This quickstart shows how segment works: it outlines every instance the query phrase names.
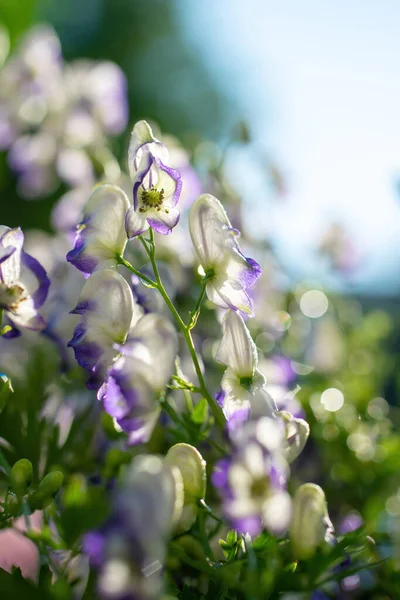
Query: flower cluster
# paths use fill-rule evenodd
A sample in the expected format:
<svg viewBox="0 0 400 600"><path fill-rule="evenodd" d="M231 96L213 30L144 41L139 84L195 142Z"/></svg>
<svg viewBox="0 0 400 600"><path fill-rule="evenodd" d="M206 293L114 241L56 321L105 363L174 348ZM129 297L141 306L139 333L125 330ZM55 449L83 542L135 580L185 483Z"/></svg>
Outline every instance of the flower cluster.
<svg viewBox="0 0 400 600"><path fill-rule="evenodd" d="M163 285L156 261L154 232L165 235L170 233L179 220L179 213L176 207L182 188L181 174L168 166L168 152L163 143L154 136L149 125L142 120L133 128L128 156L133 192L132 204L121 188L107 184L95 188L84 210L82 221L77 229L75 245L66 258L88 277L73 313L82 315L70 344L80 365L90 371L89 386L99 388L98 397L119 431L127 433L128 444L135 445L149 441L161 411L161 401L173 372L178 349L178 338L174 327L164 315L149 311L147 302L145 312L135 299L131 287L117 268L122 264L134 274L135 298L141 297L137 287L143 284L160 292L188 343L200 391L208 401L218 423L226 426L231 454L217 461L211 481L221 497L223 517L235 529L245 536L257 536L265 528L280 535L291 525L292 501L287 489L289 465L304 448L309 432L308 423L286 411L279 412L269 392L266 379L258 367L258 351L242 315L253 315L249 289L262 273L258 263L242 254L238 243L239 231L233 228L221 203L211 194L202 194L189 209L189 227L193 246L203 274L201 295L187 326L176 311ZM205 293L211 303L226 310L222 320L222 337L215 357L225 368L216 402L207 390L190 333L196 324ZM128 239L139 238L151 262L154 279L124 260ZM191 525L198 509L190 503L181 525L184 530ZM177 381L191 390L178 373ZM126 581L132 583L132 573L129 569ZM141 235L150 229L150 239ZM113 580L107 565L104 572Z"/></svg>
<svg viewBox="0 0 400 600"><path fill-rule="evenodd" d="M96 170L100 164L105 175L110 176L112 168L119 168L110 151L107 136L119 134L126 127L127 117L126 84L124 75L114 63L82 60L67 64L63 62L60 43L54 31L49 26L39 26L31 31L21 42L15 53L11 56L0 72L0 148L8 151L8 163L18 176L18 192L28 199L42 197L58 187L60 180L75 189L90 186L96 181Z"/></svg>
<svg viewBox="0 0 400 600"><path fill-rule="evenodd" d="M168 209L163 204L169 201L168 193L163 197L169 179L176 183L174 190L174 203L178 201L181 187L179 174L159 161L158 154L167 157L167 150L163 144L154 138L150 126L142 120L133 129L129 151L135 201L133 206L123 190L119 186L107 184L96 187L90 197L84 210L82 221L77 228L74 248L67 254L67 260L80 270L88 279L82 290L76 307L71 313L81 315L81 321L76 325L73 337L69 343L79 364L90 372L88 386L99 390L98 397L119 428L128 433L130 444L142 443L148 440L156 423L160 410L158 399L172 375L177 351L177 338L175 329L163 315L146 314L135 300L132 288L118 271L118 265L124 262L123 255L128 239L125 224L148 214L148 226L161 233L169 233L153 213L161 213L164 225ZM147 190L144 180L138 186L135 165L150 157L151 164L145 179L152 182L152 194L160 193L164 199L158 208L143 209ZM163 187L157 193L157 168L169 176L163 180ZM175 208L175 223L170 223L171 228L178 221L179 213Z"/></svg>

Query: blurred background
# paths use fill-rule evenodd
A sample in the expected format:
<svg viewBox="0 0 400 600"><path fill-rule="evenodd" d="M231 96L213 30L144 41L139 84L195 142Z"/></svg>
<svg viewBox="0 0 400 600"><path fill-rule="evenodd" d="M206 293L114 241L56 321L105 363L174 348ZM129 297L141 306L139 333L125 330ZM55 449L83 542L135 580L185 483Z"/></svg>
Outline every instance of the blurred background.
<svg viewBox="0 0 400 600"><path fill-rule="evenodd" d="M121 66L127 78L130 113L129 124L142 117L158 122L162 130L178 135L189 149L203 139L213 143L216 157L229 148L224 165L228 177L245 204L245 219L249 232L272 243L287 274L293 279L316 278L337 289L376 296L395 296L399 290L400 226L399 181L400 125L397 115L400 98L399 65L398 67L400 10L394 1L385 3L385 10L374 1L340 0L330 7L315 0L274 2L229 0L196 2L127 0L85 0L83 11L79 0L3 0L0 14L10 34L12 49L26 28L37 22L50 22L60 38L64 59L88 58L112 60ZM3 174L1 181L3 220L29 227L47 227L51 197L41 205L21 205L13 192L15 186ZM115 144L118 158L124 157L129 126ZM234 143L244 122L250 139L244 148ZM334 266L321 247L335 248Z"/></svg>

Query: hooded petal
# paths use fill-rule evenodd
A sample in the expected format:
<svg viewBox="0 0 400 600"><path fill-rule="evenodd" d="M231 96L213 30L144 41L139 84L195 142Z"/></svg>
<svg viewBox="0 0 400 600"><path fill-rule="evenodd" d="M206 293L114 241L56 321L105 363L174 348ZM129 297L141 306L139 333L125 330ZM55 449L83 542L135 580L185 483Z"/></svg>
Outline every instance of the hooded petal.
<svg viewBox="0 0 400 600"><path fill-rule="evenodd" d="M258 363L257 349L248 329L240 315L235 310L228 310L224 317L222 325L222 339L216 354L216 360L231 368L239 378L250 378L253 376Z"/></svg>
<svg viewBox="0 0 400 600"><path fill-rule="evenodd" d="M156 172L156 180L154 184L156 188L164 190L164 196L165 200L163 203L164 206L168 206L175 207L178 201L182 190L182 181L180 173L176 170L169 167L162 163L160 159L155 159L154 164L154 169Z"/></svg>
<svg viewBox="0 0 400 600"><path fill-rule="evenodd" d="M228 217L222 205L217 198L209 194L202 194L193 204L189 213L189 228L193 246L202 266L205 271L215 267L221 259L221 255L224 245L226 234L232 227Z"/></svg>
<svg viewBox="0 0 400 600"><path fill-rule="evenodd" d="M68 345L73 347L77 361L83 367L90 371L99 372L99 376L104 375L105 371L119 354L119 350L115 348L115 344L123 344L129 331L133 315L133 297L129 285L119 273L109 269L96 271L83 286L77 306L73 313L81 314L82 318L75 328L73 337Z"/></svg>
<svg viewBox="0 0 400 600"><path fill-rule="evenodd" d="M21 268L21 253L24 240L24 235L22 231L19 227L14 229L6 228L4 225L4 230L0 241L2 246L8 254L7 258L3 255L0 268L1 270L1 279L8 287L19 281Z"/></svg>
<svg viewBox="0 0 400 600"><path fill-rule="evenodd" d="M128 161L129 171L132 179L134 179L141 158L141 154L144 149L146 149L156 156L162 159L167 159L168 153L167 149L161 141L154 137L151 127L146 121L142 120L136 123L132 131L128 152Z"/></svg>
<svg viewBox="0 0 400 600"><path fill-rule="evenodd" d="M0 247L0 264L8 258L16 251L16 248L11 246L9 246L5 248Z"/></svg>
<svg viewBox="0 0 400 600"><path fill-rule="evenodd" d="M123 254L127 240L125 229L125 216L131 205L124 191L117 186L106 184L94 189L85 208L83 221L78 229L74 249L67 256L67 260L73 264L84 273L90 274L99 266L103 268L111 267L117 264L116 256Z"/></svg>
<svg viewBox="0 0 400 600"><path fill-rule="evenodd" d="M133 179L133 206L136 212L139 207L139 198L140 188L144 187L149 189L154 183L151 176L151 169L153 165L155 160L153 155L146 150L142 155L140 162Z"/></svg>

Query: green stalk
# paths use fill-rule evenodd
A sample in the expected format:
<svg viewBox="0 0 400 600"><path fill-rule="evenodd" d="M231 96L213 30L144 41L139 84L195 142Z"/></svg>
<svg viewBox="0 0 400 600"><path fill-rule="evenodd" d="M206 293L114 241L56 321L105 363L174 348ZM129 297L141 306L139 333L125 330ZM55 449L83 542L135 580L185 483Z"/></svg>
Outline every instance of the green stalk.
<svg viewBox="0 0 400 600"><path fill-rule="evenodd" d="M127 261L120 257L118 258L119 262L125 266L138 277L157 288L177 323L186 341L197 376L201 392L206 399L216 421L222 429L225 425L225 418L221 409L216 401L208 391L200 367L190 330L195 325L192 325L192 318L187 327L176 309L163 285L155 258L155 248L153 231L150 227L150 238L147 243L145 239L140 236L138 236L151 262L156 282L144 276L138 271ZM205 286L196 305L195 310L192 314L199 310L205 291Z"/></svg>

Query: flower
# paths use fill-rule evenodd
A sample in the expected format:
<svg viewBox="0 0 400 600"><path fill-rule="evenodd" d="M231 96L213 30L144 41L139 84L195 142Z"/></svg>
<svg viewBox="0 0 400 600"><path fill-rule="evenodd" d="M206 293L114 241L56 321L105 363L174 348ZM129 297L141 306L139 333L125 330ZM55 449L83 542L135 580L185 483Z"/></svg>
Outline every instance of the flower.
<svg viewBox="0 0 400 600"><path fill-rule="evenodd" d="M75 328L73 337L67 345L73 348L77 362L92 374L87 384L89 388L96 388L102 380L107 370L120 353L114 344L123 344L127 337L134 313L134 303L132 293L128 284L120 274L111 269L102 269L94 273L86 282L82 289L77 306L71 313L83 316Z"/></svg>
<svg viewBox="0 0 400 600"><path fill-rule="evenodd" d="M189 223L190 233L193 245L203 270L208 279L206 289L208 298L215 304L224 308L231 308L249 315L253 314L252 304L246 290L252 286L261 274L261 268L255 260L245 257L241 252L237 240L239 232L233 228L225 211L218 199L209 194L203 194L192 205L189 215Z"/></svg>
<svg viewBox="0 0 400 600"><path fill-rule="evenodd" d="M290 526L290 537L295 555L298 559L307 559L314 555L318 547L324 543L332 543L334 540L332 523L329 518L325 495L321 487L315 484L307 483L300 486L296 491L293 504L293 513Z"/></svg>
<svg viewBox="0 0 400 600"><path fill-rule="evenodd" d="M103 403L105 410L115 419L117 423L129 436L128 443L132 445L146 442L150 437L159 415L161 409L158 400L160 394L164 389L173 371L177 350L177 335L173 326L165 317L151 313L141 318L131 330L129 337L124 345L118 348L123 353L112 366L108 373L104 384L98 392L98 397Z"/></svg>
<svg viewBox="0 0 400 600"><path fill-rule="evenodd" d="M280 426L273 420L266 417L259 421L252 437L248 439L247 443L235 449L231 457L218 461L212 476L212 483L219 493L222 499L222 506L225 517L229 520L233 528L244 534L257 535L266 527L274 533L281 533L288 527L291 511L291 504L290 497L285 489L288 475L288 469L287 464L280 450Z"/></svg>
<svg viewBox="0 0 400 600"><path fill-rule="evenodd" d="M222 326L222 339L216 354L216 359L227 367L221 382L222 393L220 401L230 429L235 428L243 421L249 418L256 419L262 416L273 417L277 409L274 401L267 391L265 385L265 378L257 368L258 362L257 350L248 329L239 313L233 310L228 310L224 316Z"/></svg>
<svg viewBox="0 0 400 600"><path fill-rule="evenodd" d="M182 477L178 468L170 465L160 457L145 454L136 457L124 472L124 478L118 488L113 492L111 517L101 529L87 533L83 541L84 552L89 555L91 564L98 572L98 597L108 599L145 600L155 600L161 597L162 585L162 571L165 558L167 541L181 514L184 496Z"/></svg>
<svg viewBox="0 0 400 600"><path fill-rule="evenodd" d="M138 236L150 227L158 233L168 235L179 221L179 211L175 207L179 199L182 187L181 178L179 172L167 166L145 149L133 183L133 196L134 204L129 209L126 215L125 225L127 234L129 239Z"/></svg>
<svg viewBox="0 0 400 600"><path fill-rule="evenodd" d="M179 199L182 188L181 176L178 171L167 166L168 156L168 151L164 144L154 137L150 125L145 121L140 121L133 127L128 154L129 169L133 183L133 205L127 213L125 222L126 230L129 239L138 236L150 227L159 233L165 235L170 233L179 220L179 211L175 207Z"/></svg>
<svg viewBox="0 0 400 600"><path fill-rule="evenodd" d="M289 463L293 462L303 450L309 437L310 429L309 424L304 419L296 418L288 411L281 411L277 413L277 417L284 423L285 429L285 455Z"/></svg>
<svg viewBox="0 0 400 600"><path fill-rule="evenodd" d="M45 302L48 292L50 283L45 270L37 260L23 250L24 236L20 228L11 229L5 226L0 226L0 309L4 310L13 325L35 330L42 330L46 325L38 310ZM7 336L19 334L18 330L13 327Z"/></svg>
<svg viewBox="0 0 400 600"><path fill-rule="evenodd" d="M105 184L95 188L90 197L84 211L83 219L77 230L74 248L67 255L67 260L75 266L87 276L98 268L105 268L116 267L118 263L118 256L123 254L127 241L124 225L125 214L131 205L124 191L116 185Z"/></svg>

